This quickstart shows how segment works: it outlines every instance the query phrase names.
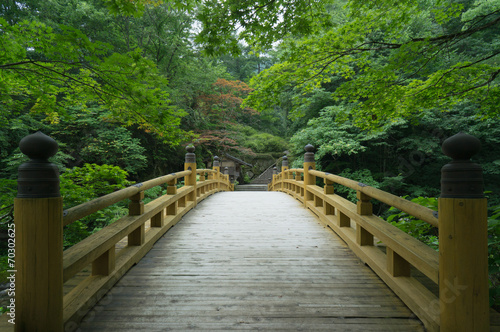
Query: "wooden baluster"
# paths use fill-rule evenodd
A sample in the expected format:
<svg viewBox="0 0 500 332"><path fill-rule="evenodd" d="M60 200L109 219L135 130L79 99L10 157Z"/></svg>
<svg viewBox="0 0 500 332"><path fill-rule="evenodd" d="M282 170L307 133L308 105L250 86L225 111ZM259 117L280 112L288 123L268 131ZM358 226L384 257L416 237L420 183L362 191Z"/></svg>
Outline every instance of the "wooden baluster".
<svg viewBox="0 0 500 332"><path fill-rule="evenodd" d="M216 172L214 175L214 179L218 181L217 182L215 186L215 190L216 188L218 192L219 191L221 190L220 179L220 161L218 156L214 156L213 168Z"/></svg>
<svg viewBox="0 0 500 332"><path fill-rule="evenodd" d="M9 266L9 277L15 276L15 331L63 331L63 202L59 190L59 174L57 166L47 160L57 153L58 145L54 140L39 131L22 139L19 145L22 152L30 158L29 162L23 164L19 167L18 186L18 194L14 201L15 231L15 266Z"/></svg>
<svg viewBox="0 0 500 332"><path fill-rule="evenodd" d="M441 189L438 218L439 226L439 283L440 309L440 331L490 331L489 317L488 254L487 241L487 201L483 194L482 166L470 162L470 158L480 150L481 144L477 138L460 132L444 141L442 148L443 152L454 160L442 168Z"/></svg>
<svg viewBox="0 0 500 332"><path fill-rule="evenodd" d="M371 197L365 194L358 190L357 193L358 202L357 203L357 213L360 215L371 215L373 214L372 210ZM373 245L374 238L372 234L368 232L368 231L358 224L356 225L357 235L357 243L362 246L367 245Z"/></svg>
<svg viewBox="0 0 500 332"><path fill-rule="evenodd" d="M283 156L282 167L282 172L283 176L282 180L284 181L288 179L288 173L289 175L288 168L289 170L288 162L288 158L285 154L285 156ZM287 182L283 182L282 189L284 191L285 191L289 189L289 185Z"/></svg>
<svg viewBox="0 0 500 332"><path fill-rule="evenodd" d="M102 275L107 276L111 274L115 268L115 248L114 246L108 250L95 260L93 261L92 266L92 275Z"/></svg>
<svg viewBox="0 0 500 332"><path fill-rule="evenodd" d="M164 210L161 210L160 212L155 215L151 218L151 227L163 227L165 219L165 215Z"/></svg>
<svg viewBox="0 0 500 332"><path fill-rule="evenodd" d="M325 182L324 189L324 194L327 195L332 195L334 194L334 190L333 181L326 179L324 179L324 184ZM335 208L330 204L325 201L324 204L324 211L323 211L325 215L335 215Z"/></svg>
<svg viewBox="0 0 500 332"><path fill-rule="evenodd" d="M144 205L143 201L144 197L144 191L140 191L140 192L136 194L130 198L129 209L129 215L132 216L140 215L144 213ZM143 223L128 235L128 246L139 246L144 244L145 238L145 224Z"/></svg>
<svg viewBox="0 0 500 332"><path fill-rule="evenodd" d="M174 179L168 182L167 191L167 195L176 195L177 193L177 188L176 183L177 185L177 179ZM166 215L169 216L174 216L177 214L178 206L178 201L176 201L166 207Z"/></svg>
<svg viewBox="0 0 500 332"><path fill-rule="evenodd" d="M172 179L174 180L170 180L167 184L167 195L173 195L177 194L177 179Z"/></svg>
<svg viewBox="0 0 500 332"><path fill-rule="evenodd" d="M301 172L297 171L295 173L295 181L300 181L302 180L302 176ZM295 192L298 196L299 195L301 194L301 187L299 185L295 184Z"/></svg>
<svg viewBox="0 0 500 332"><path fill-rule="evenodd" d="M338 220L337 218L338 226L341 227L349 227L351 226L350 222L350 218L341 211L339 209L338 214Z"/></svg>
<svg viewBox="0 0 500 332"><path fill-rule="evenodd" d="M213 174L214 173L209 172L207 175L207 180L209 180L210 181L214 179ZM210 184L208 185L206 190L209 192L211 192L212 191L214 187L213 188L213 184Z"/></svg>
<svg viewBox="0 0 500 332"><path fill-rule="evenodd" d="M204 172L202 173L201 173L200 177L200 181L205 181L206 179L206 173ZM200 196L202 195L205 194L205 186L201 186L200 191L199 197Z"/></svg>
<svg viewBox="0 0 500 332"><path fill-rule="evenodd" d="M410 272L411 267L410 263L403 258L398 254L391 249L392 248L387 247L387 269L392 276L397 277L410 277L411 273Z"/></svg>
<svg viewBox="0 0 500 332"><path fill-rule="evenodd" d="M165 209L163 209L160 211L151 218L151 227L163 227L165 222Z"/></svg>
<svg viewBox="0 0 500 332"><path fill-rule="evenodd" d="M225 188L227 189L225 190L230 190L229 179L229 170L227 166L225 167L224 168L224 172L223 176L225 180L224 187Z"/></svg>
<svg viewBox="0 0 500 332"><path fill-rule="evenodd" d="M184 169L193 171L190 175L184 177L185 186L193 186L193 191L189 193L186 197L187 201L192 201L196 207L197 199L197 185L196 162L196 157L194 153L196 147L192 146L187 146L186 149L188 151L185 156L185 164Z"/></svg>
<svg viewBox="0 0 500 332"><path fill-rule="evenodd" d="M143 201L144 197L144 191L141 191L134 195L130 198L129 209L129 215L132 216L140 215L144 213L144 205Z"/></svg>
<svg viewBox="0 0 500 332"><path fill-rule="evenodd" d="M275 192L278 188L279 189L277 182L277 167L275 167L277 166L273 167L273 179L272 181L273 185L273 189Z"/></svg>
<svg viewBox="0 0 500 332"><path fill-rule="evenodd" d="M307 206L307 202L313 200L314 198L313 194L306 189L310 185L316 185L316 177L312 175L309 175L309 170L315 170L314 148L311 144L307 144L304 148L306 152L304 155L304 162L303 166L304 172L304 183L302 196L304 197L304 206L308 207Z"/></svg>

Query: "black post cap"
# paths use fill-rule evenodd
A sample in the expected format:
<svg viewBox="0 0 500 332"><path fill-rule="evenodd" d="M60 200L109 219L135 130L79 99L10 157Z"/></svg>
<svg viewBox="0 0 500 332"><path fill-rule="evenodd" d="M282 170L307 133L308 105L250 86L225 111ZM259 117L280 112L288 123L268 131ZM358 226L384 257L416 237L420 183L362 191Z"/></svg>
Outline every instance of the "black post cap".
<svg viewBox="0 0 500 332"><path fill-rule="evenodd" d="M306 152L304 155L304 162L315 162L314 155L314 146L310 144L307 144L304 148L304 149Z"/></svg>
<svg viewBox="0 0 500 332"><path fill-rule="evenodd" d="M59 172L57 166L47 160L58 152L58 145L55 140L41 132L37 132L23 138L19 144L21 152L30 158L30 161L19 166L18 171L18 198L37 198L60 197L60 191Z"/></svg>
<svg viewBox="0 0 500 332"><path fill-rule="evenodd" d="M475 137L462 132L450 137L443 142L442 149L444 154L454 160L444 166L441 171L441 198L483 198L484 186L481 166L471 161L470 158L479 152L482 143Z"/></svg>
<svg viewBox="0 0 500 332"><path fill-rule="evenodd" d="M288 165L288 158L285 154L285 156L283 156L282 161L283 159L282 163L282 167L288 167L289 163Z"/></svg>
<svg viewBox="0 0 500 332"><path fill-rule="evenodd" d="M185 156L185 163L196 163L196 157L194 151L195 151L195 147L192 145L188 145L186 148L187 152Z"/></svg>

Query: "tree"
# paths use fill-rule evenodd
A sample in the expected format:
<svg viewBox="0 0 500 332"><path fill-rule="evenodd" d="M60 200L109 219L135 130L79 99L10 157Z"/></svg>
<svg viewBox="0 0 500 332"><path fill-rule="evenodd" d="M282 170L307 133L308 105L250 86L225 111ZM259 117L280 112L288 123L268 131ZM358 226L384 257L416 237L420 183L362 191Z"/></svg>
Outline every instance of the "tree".
<svg viewBox="0 0 500 332"><path fill-rule="evenodd" d="M334 92L334 97L355 104L356 123L361 126L374 128L399 117L418 117L424 110L434 108L446 110L466 100L476 103L479 116L497 116L500 94L498 81L500 71L498 46L500 42L500 3L496 1L480 1L459 3L444 1L366 1L350 0L343 9L334 1L335 11L329 11L332 25L326 29L317 28L310 35L286 38L281 46L281 62L252 79L251 86L255 89L246 102L247 106L260 110L274 106L284 89L298 89L302 94L306 94L340 77L345 81Z"/></svg>
<svg viewBox="0 0 500 332"><path fill-rule="evenodd" d="M241 53L241 45L237 42L241 40L248 44L261 50L269 49L274 42L290 35L310 34L317 25L328 25L328 17L323 10L326 2L318 0L311 1L301 0L263 0L251 1L227 0L222 3L216 0L208 0L203 2L198 11L197 18L202 24L202 28L197 37L197 41L204 46L206 52L211 55L229 53L237 55Z"/></svg>
<svg viewBox="0 0 500 332"><path fill-rule="evenodd" d="M181 119L186 113L172 106L166 88L168 81L158 73L157 68L153 62L142 57L140 48L124 54L113 53L111 46L97 41L92 41L78 29L59 24L56 29L38 20L26 21L10 24L4 19L0 17L0 40L4 51L0 53L0 110L18 113L26 109L36 113L45 114L49 121L56 123L60 117L67 115L66 109L75 106L81 106L84 111L88 105L98 104L108 108L114 120L119 121L126 125L136 124L149 131L154 132L173 145L189 135L179 128Z"/></svg>
<svg viewBox="0 0 500 332"><path fill-rule="evenodd" d="M252 151L242 146L240 142L236 139L237 133L233 129L237 123L248 122L252 116L257 115L255 111L249 108L241 108L242 99L247 96L250 91L248 85L240 81L231 81L224 79L218 79L213 85L213 92L199 96L198 105L203 118L203 122L198 130L200 137L196 140L200 144L210 147L211 150L220 152L234 150L246 153L252 153Z"/></svg>

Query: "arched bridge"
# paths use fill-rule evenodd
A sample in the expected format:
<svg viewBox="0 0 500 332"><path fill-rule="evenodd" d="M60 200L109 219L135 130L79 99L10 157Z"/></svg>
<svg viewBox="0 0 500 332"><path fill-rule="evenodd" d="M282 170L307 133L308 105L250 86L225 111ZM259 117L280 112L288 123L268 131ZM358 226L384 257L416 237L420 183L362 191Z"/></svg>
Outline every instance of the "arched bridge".
<svg viewBox="0 0 500 332"><path fill-rule="evenodd" d="M57 173L47 159L55 153L54 142L40 133L26 138L20 149L33 160L20 168L18 197L15 202L16 262L15 271L15 325L8 321L12 315L4 314L0 326L1 330L32 331L177 331L189 330L346 331L498 331L500 327L499 315L488 308L486 199L482 198L482 187L476 188L478 175L468 176L463 172L478 171L469 160L475 151L461 152L460 146L474 139L461 135L452 139L448 150L455 161L443 168L443 189L438 213L380 190L334 175L315 170L313 148L307 145L303 169L289 169L285 159L281 172L274 175L268 192L233 192L234 188L215 160L213 169L196 169L194 149L188 148L184 170L135 185L64 211L57 187ZM371 200L377 200L406 212L440 228L440 252L436 252L373 214ZM124 199L130 199L129 214L62 252L62 227ZM146 204L142 202L144 191L157 186L166 186L166 194ZM353 203L335 194L336 185L346 186L357 191L358 203Z"/></svg>

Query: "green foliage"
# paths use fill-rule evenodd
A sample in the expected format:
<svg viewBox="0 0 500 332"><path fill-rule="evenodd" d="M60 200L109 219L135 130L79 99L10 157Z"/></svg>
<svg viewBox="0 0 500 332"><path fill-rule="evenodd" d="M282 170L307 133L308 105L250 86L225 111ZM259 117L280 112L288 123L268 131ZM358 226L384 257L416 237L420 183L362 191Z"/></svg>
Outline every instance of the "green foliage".
<svg viewBox="0 0 500 332"><path fill-rule="evenodd" d="M15 180L4 179L0 179L0 209L4 209L5 208L13 205L15 195L17 194L17 181Z"/></svg>
<svg viewBox="0 0 500 332"><path fill-rule="evenodd" d="M0 256L0 283L4 283L8 282L7 276L8 277L11 275L7 271L12 269L9 267L8 260L8 256L4 255L6 256ZM7 308L0 307L0 314L8 311Z"/></svg>
<svg viewBox="0 0 500 332"><path fill-rule="evenodd" d="M86 164L82 167L75 167L66 171L61 176L61 194L66 208L72 207L112 192L126 187L131 184L127 179L127 172L116 166L106 165ZM121 202L94 213L65 227L64 234L64 247L66 248L80 241L89 235L99 230L123 216L127 214L126 203Z"/></svg>
<svg viewBox="0 0 500 332"><path fill-rule="evenodd" d="M110 45L92 41L78 29L60 24L56 29L40 21L22 21L16 24L10 24L0 17L0 42L4 47L4 52L0 52L0 105L16 113L26 108L36 113L45 114L50 122L57 123L61 117L66 117L66 109L74 106L85 107L90 103L100 103L108 108L113 119L128 125L137 124L146 130L154 132L175 145L181 139L186 137L186 133L179 128L181 118L186 113L171 106L168 93L164 89L168 83L164 77L160 76L154 63L141 56L141 50L137 49L121 54L110 52Z"/></svg>
<svg viewBox="0 0 500 332"><path fill-rule="evenodd" d="M197 41L204 46L206 52L211 55L216 54L231 53L237 55L241 53L239 40L243 40L247 43L259 49L266 49L271 47L272 43L292 34L307 34L314 30L316 25L329 25L328 18L323 11L326 1L292 1L280 0L274 1L258 0L251 3L234 0L227 1L222 4L215 0L203 1L201 8L197 13L197 18L202 24L202 28L197 37ZM237 27L245 28L237 34Z"/></svg>
<svg viewBox="0 0 500 332"><path fill-rule="evenodd" d="M359 129L355 127L348 121L339 124L336 119L348 110L341 106L331 106L322 110L319 117L310 120L307 127L295 133L291 140L294 147L293 149L295 153L303 153L304 146L308 144L312 144L317 147L315 156L318 160L326 157L332 158L336 158L347 155L357 154L363 152L366 148L361 144L362 138Z"/></svg>
<svg viewBox="0 0 500 332"><path fill-rule="evenodd" d="M0 232L6 234L9 228L8 225L14 222L13 207L14 198L17 193L17 181L13 180L0 179ZM8 264L8 256L6 255L8 247L7 246L8 244L6 240L0 242L0 283L5 283L9 274L5 271L10 270Z"/></svg>
<svg viewBox="0 0 500 332"><path fill-rule="evenodd" d="M144 204L146 204L152 201L157 198L167 194L167 191L166 186L158 186L154 187L145 191L145 196L143 200Z"/></svg>
<svg viewBox="0 0 500 332"><path fill-rule="evenodd" d="M309 35L285 39L280 46L281 61L252 79L250 84L255 90L247 99L245 105L261 111L279 104L282 91L294 91L297 96L295 102L304 103L304 98L316 89L329 85L334 85L332 92L338 102L343 101L353 105L354 123L358 126L374 130L401 117L413 119L428 109L447 110L465 101L478 104L475 114L484 117L498 116L498 79L500 71L498 47L500 43L498 2L494 1L457 4L451 1L369 1L350 0L343 8L339 3L328 12L334 24Z"/></svg>
<svg viewBox="0 0 500 332"><path fill-rule="evenodd" d="M131 137L129 132L124 128L116 128L113 132L106 130L98 130L96 137L86 146L82 150L82 158L89 162L102 164L107 163L120 166L122 168L127 172L134 173L146 166L145 163L146 159L143 154L145 150L139 143L138 139L135 139Z"/></svg>
<svg viewBox="0 0 500 332"><path fill-rule="evenodd" d="M380 188L379 184L373 177L370 171L366 169L358 170L353 170L346 168L338 175L352 180L360 182L375 188ZM336 193L340 194L345 197L352 202L357 202L357 194L355 190L339 185L335 187Z"/></svg>
<svg viewBox="0 0 500 332"><path fill-rule="evenodd" d="M66 205L73 205L80 204L85 201L84 199L89 197L96 198L117 190L127 187L131 184L127 179L128 173L124 170L117 166L89 164L85 163L83 167L75 167L66 171L60 176L61 182L61 192L66 201ZM82 197L74 192L79 188L84 190L88 193Z"/></svg>
<svg viewBox="0 0 500 332"><path fill-rule="evenodd" d="M9 228L7 227L8 223L12 223L14 220L13 209L14 199L17 193L17 181L13 180L4 179L0 179L0 232L5 232ZM0 255L3 250L5 250L4 245L6 246L8 244L5 242L0 245Z"/></svg>
<svg viewBox="0 0 500 332"><path fill-rule="evenodd" d="M388 222L436 250L439 248L439 244L437 234L437 229L424 221L418 219L413 216L408 214L393 207L392 207L386 212L390 215L386 218ZM411 201L436 211L438 210L438 202L437 198L431 197L418 197L411 199ZM389 214L398 211L400 212L393 214Z"/></svg>
<svg viewBox="0 0 500 332"><path fill-rule="evenodd" d="M279 152L283 153L287 149L288 145L286 141L282 138L273 135L268 133L264 133L256 133L250 136L245 139L245 146L249 148L253 151L257 153L264 153Z"/></svg>
<svg viewBox="0 0 500 332"><path fill-rule="evenodd" d="M490 208L490 216L488 220L488 268L490 279L490 305L498 308L500 305L500 206L494 206Z"/></svg>

